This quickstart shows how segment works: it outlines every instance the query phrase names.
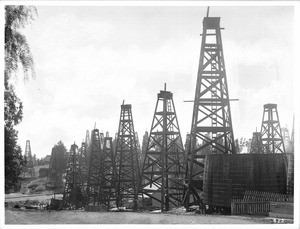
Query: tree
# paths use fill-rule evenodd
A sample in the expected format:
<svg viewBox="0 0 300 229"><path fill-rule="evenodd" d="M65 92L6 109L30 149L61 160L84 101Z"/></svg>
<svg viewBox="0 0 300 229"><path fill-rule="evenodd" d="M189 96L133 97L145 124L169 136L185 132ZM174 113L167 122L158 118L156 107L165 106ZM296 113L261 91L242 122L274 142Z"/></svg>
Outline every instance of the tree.
<svg viewBox="0 0 300 229"><path fill-rule="evenodd" d="M35 7L15 6L6 5L5 8L5 59L4 82L4 110L5 154L5 191L7 192L19 182L20 178L20 173L26 162L22 156L21 147L17 144L18 136L18 132L13 128L21 122L23 115L22 111L23 107L22 103L15 93L14 88L11 82L12 77L16 77L19 68L22 67L23 71L24 79L28 80L28 74L30 71L34 78L34 61L26 38L20 31L20 29L24 28L26 24L32 21L37 14Z"/></svg>
<svg viewBox="0 0 300 229"><path fill-rule="evenodd" d="M49 169L49 187L52 189L61 190L63 187L63 180L62 182L63 175L66 171L69 155L66 148L62 142L63 141L59 141L52 149L50 162Z"/></svg>
<svg viewBox="0 0 300 229"><path fill-rule="evenodd" d="M65 146L62 141L59 141L53 148L53 154L55 158L52 160L54 164L52 165L51 165L54 170L60 173L60 174L65 173L67 166L69 155Z"/></svg>
<svg viewBox="0 0 300 229"><path fill-rule="evenodd" d="M23 71L25 80L28 80L28 73L31 72L34 78L34 63L30 48L26 38L20 31L27 24L34 20L34 19L37 14L36 8L31 6L11 6L7 5L5 8L5 80L9 80L13 75L14 77L21 64Z"/></svg>

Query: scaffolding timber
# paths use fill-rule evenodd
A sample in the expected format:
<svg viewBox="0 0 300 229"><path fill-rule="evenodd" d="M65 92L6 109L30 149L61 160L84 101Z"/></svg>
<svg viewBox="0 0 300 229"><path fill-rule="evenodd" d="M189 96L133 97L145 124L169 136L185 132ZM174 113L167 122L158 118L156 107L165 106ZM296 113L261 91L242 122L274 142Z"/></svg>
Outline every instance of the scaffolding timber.
<svg viewBox="0 0 300 229"><path fill-rule="evenodd" d="M264 107L261 129L261 134L262 142L264 153L268 154L271 153L286 153L280 125L278 113L277 108L277 104L265 104Z"/></svg>
<svg viewBox="0 0 300 229"><path fill-rule="evenodd" d="M116 204L118 208L123 207L132 208L134 211L137 210L139 175L138 156L136 140L133 121L132 115L131 104L121 104L121 110L119 124L116 146L116 155L115 153L116 161ZM127 205L131 201L132 206Z"/></svg>
<svg viewBox="0 0 300 229"><path fill-rule="evenodd" d="M205 149L210 149L212 154L236 154L231 116L230 105L224 58L221 35L220 17L209 17L209 8L207 14L203 21L203 28L201 49L199 65L196 88L193 111L190 141L189 146L188 158L186 172L186 187L183 198L183 203L186 208L193 204L199 203L200 199L199 193L203 190L203 175L205 160L205 155L201 152Z"/></svg>
<svg viewBox="0 0 300 229"><path fill-rule="evenodd" d="M81 159L81 155L80 155L78 150L78 146L74 143L71 147L70 152L66 173L66 179L65 186L63 194L63 202L65 207L69 209L76 209L80 208L84 206L84 197L83 192L84 194L83 185L83 177L80 160Z"/></svg>
<svg viewBox="0 0 300 229"><path fill-rule="evenodd" d="M167 211L171 208L180 206L184 187L185 167L185 152L184 150L176 113L173 98L173 94L165 89L157 94L157 101L154 114L144 160L143 167L141 174L141 188L142 194L152 199L152 204L155 200L159 203L161 211Z"/></svg>

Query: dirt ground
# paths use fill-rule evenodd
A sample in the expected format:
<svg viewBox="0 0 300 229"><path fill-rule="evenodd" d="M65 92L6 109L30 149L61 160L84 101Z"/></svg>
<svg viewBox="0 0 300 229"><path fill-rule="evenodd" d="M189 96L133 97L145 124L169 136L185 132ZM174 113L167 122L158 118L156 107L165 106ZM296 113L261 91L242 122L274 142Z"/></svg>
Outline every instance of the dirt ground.
<svg viewBox="0 0 300 229"><path fill-rule="evenodd" d="M5 224L264 224L269 223L266 218L260 217L233 216L215 215L201 215L193 213L178 214L170 213L160 213L138 212L85 212L81 210L71 211L66 210L60 211L21 210L5 209Z"/></svg>
<svg viewBox="0 0 300 229"><path fill-rule="evenodd" d="M223 215L205 215L197 214L194 212L186 212L180 209L166 213L142 212L86 212L82 210L71 211L69 210L55 211L27 209L23 208L19 209L12 207L17 204L23 205L25 201L36 201L40 203L47 202L53 197L53 194L47 192L47 193L33 195L29 195L18 193L14 193L5 195L5 201L7 206L5 209L5 224L9 225L48 224L108 224L244 224L268 224L273 222L269 217L249 216ZM56 198L62 198L62 195L55 195Z"/></svg>

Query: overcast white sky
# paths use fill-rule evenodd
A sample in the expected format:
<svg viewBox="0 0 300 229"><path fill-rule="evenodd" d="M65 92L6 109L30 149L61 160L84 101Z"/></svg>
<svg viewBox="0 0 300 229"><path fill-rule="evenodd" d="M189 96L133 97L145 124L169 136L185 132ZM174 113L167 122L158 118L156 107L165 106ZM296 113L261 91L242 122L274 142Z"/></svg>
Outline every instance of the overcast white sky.
<svg viewBox="0 0 300 229"><path fill-rule="evenodd" d="M163 89L163 84L167 82L167 89L173 92L175 106L183 140L190 130L192 115L192 103L184 103L183 100L194 100L201 41L202 21L206 13L206 7L196 6L191 7L161 6L113 6L109 7L99 6L90 7L78 6L37 6L39 16L34 23L26 28L24 32L31 47L36 67L36 79L25 83L18 81L16 87L17 93L24 103L24 119L18 127L19 133L19 143L24 151L26 140L30 140L33 154L43 157L51 153L51 148L61 139L69 150L74 140L78 146L84 138L86 130L91 130L96 122L100 131L109 131L111 137L115 135L119 124L120 106L123 100L132 105L134 125L141 141L145 130L150 130L158 91ZM235 138L245 137L250 139L256 128L260 129L264 103L277 103L281 125L291 129L293 110L293 35L294 10L292 6L239 7L225 6L215 6L210 8L210 16L221 17L222 37L230 98L238 98L239 102L232 102L231 109Z"/></svg>

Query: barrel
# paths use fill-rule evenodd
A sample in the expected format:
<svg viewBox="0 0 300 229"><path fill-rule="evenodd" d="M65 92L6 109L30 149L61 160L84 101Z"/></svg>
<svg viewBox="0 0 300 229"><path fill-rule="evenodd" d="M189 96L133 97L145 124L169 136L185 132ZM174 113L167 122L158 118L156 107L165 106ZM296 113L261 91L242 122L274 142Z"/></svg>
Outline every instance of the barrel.
<svg viewBox="0 0 300 229"><path fill-rule="evenodd" d="M245 191L250 190L285 194L286 192L287 177L286 166L286 156L283 154L238 154L234 155L216 154L206 156L204 172L203 191L203 203L210 205L224 207L230 207L232 197L237 198L242 198Z"/></svg>

